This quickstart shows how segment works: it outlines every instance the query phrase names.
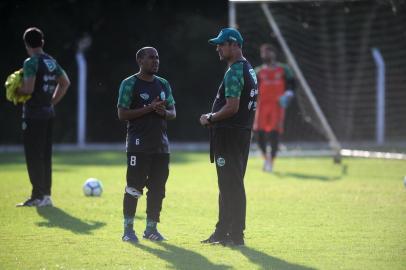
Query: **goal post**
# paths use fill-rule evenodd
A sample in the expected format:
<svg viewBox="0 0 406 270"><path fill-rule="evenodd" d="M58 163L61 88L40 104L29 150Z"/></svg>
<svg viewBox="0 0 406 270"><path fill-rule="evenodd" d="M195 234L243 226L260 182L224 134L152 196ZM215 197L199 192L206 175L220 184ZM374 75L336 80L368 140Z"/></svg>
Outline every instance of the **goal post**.
<svg viewBox="0 0 406 270"><path fill-rule="evenodd" d="M261 7L266 17L268 22L281 46L283 51L287 58L289 63L293 70L298 80L311 104L315 111L318 118L321 123L326 135L328 138L330 146L335 152L338 157L340 154L341 147L327 120L320 107L312 92L312 91L295 59L288 46L280 31L278 26L273 17L269 8L266 4L262 3Z"/></svg>
<svg viewBox="0 0 406 270"><path fill-rule="evenodd" d="M328 139L330 148L331 147L335 154L336 159L339 159L340 156L341 146L330 126L317 101L313 94L311 89L300 68L295 58L285 40L274 18L273 17L268 5L263 2L273 2L271 1L249 1L233 0L229 0L229 23L230 27L237 28L236 2L254 2L259 3L269 25L276 37L286 57L291 68L293 69L295 76L298 80L307 97L315 111L316 114ZM280 2L286 2L285 0Z"/></svg>
<svg viewBox="0 0 406 270"><path fill-rule="evenodd" d="M400 123L406 123L406 79L404 75L406 71L406 40L403 35L406 31L406 2L399 0L339 0L229 0L228 19L229 26L238 29L247 41L244 45L244 54L255 67L262 64L259 53L260 44L271 43L276 48L278 60L288 63L295 75L296 82L296 99L286 112L284 140L289 148L306 149L320 149L328 147L338 156L347 156L356 152L342 152L343 148L377 151L406 152L406 126Z"/></svg>

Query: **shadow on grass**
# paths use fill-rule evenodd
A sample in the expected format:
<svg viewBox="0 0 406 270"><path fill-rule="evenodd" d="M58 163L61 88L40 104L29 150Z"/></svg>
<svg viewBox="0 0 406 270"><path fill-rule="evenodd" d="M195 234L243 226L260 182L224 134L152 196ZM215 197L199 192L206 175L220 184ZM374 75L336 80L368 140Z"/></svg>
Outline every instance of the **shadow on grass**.
<svg viewBox="0 0 406 270"><path fill-rule="evenodd" d="M317 269L300 265L291 263L288 262L269 255L265 253L251 248L246 246L236 247L232 249L239 251L248 259L253 263L257 265L262 269L288 270L313 270Z"/></svg>
<svg viewBox="0 0 406 270"><path fill-rule="evenodd" d="M342 178L343 174L338 175L334 176L319 175L315 174L311 174L292 172L275 172L272 174L279 178L296 178L302 180L309 180L328 181L334 181L339 180Z"/></svg>
<svg viewBox="0 0 406 270"><path fill-rule="evenodd" d="M232 269L232 267L227 265L217 264L211 262L205 257L196 252L192 251L176 246L169 244L166 242L155 243L166 250L159 249L155 249L141 244L134 245L134 246L152 254L167 262L171 264L171 268L179 270L191 270L189 269L198 270L223 270Z"/></svg>
<svg viewBox="0 0 406 270"><path fill-rule="evenodd" d="M93 230L99 229L100 228L107 224L103 222L93 221L89 223L83 221L67 213L61 209L56 207L36 207L37 211L40 216L46 219L46 221L36 223L39 227L59 228L71 231L78 234L91 234Z"/></svg>

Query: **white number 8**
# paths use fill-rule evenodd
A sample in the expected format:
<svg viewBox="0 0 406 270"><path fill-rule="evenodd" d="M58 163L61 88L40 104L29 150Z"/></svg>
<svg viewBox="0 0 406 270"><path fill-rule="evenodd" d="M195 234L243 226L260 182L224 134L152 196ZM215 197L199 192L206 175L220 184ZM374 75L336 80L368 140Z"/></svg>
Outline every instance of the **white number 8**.
<svg viewBox="0 0 406 270"><path fill-rule="evenodd" d="M136 156L130 156L130 164L131 166L135 166L136 164Z"/></svg>

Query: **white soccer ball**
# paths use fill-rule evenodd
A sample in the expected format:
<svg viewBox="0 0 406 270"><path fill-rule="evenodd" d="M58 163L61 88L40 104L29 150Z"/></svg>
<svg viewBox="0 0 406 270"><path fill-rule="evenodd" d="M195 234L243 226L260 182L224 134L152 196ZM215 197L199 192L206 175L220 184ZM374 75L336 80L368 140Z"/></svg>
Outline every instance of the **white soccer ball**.
<svg viewBox="0 0 406 270"><path fill-rule="evenodd" d="M101 196L101 195L103 191L103 187L101 181L95 178L90 178L86 180L83 186L83 189L84 195L89 196Z"/></svg>

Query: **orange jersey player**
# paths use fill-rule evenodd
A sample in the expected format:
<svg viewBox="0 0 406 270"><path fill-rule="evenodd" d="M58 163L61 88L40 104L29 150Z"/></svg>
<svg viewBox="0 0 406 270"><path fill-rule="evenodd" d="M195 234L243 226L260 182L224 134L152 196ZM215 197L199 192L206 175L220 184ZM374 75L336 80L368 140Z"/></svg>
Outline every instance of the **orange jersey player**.
<svg viewBox="0 0 406 270"><path fill-rule="evenodd" d="M274 48L269 44L263 44L260 48L260 53L263 64L255 69L258 77L259 92L256 115L254 125L254 130L256 134L258 144L265 162L263 167L264 171L271 172L277 154L279 142L279 136L283 133L285 110L293 97L294 81L292 72L287 65L276 62L276 53ZM271 147L271 152L267 153L267 144L269 143Z"/></svg>

